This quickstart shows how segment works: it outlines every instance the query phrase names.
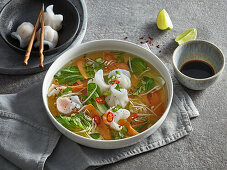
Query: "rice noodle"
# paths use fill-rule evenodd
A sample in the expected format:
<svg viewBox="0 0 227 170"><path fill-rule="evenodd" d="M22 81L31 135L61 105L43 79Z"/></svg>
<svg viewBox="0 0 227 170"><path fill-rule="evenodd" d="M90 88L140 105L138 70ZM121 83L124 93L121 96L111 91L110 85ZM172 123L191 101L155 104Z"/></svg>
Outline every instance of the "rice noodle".
<svg viewBox="0 0 227 170"><path fill-rule="evenodd" d="M131 61L131 57L129 57L129 66L132 73L133 71L132 70Z"/></svg>

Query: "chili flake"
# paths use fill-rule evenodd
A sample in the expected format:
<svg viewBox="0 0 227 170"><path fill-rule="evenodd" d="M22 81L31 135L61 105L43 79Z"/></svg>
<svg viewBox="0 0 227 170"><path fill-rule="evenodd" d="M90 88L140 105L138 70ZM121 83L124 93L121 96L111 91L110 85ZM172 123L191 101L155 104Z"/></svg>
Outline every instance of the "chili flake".
<svg viewBox="0 0 227 170"><path fill-rule="evenodd" d="M139 116L135 113L130 113L131 117L132 121L133 120Z"/></svg>
<svg viewBox="0 0 227 170"><path fill-rule="evenodd" d="M119 84L121 82L118 80L113 80L112 85L115 84Z"/></svg>

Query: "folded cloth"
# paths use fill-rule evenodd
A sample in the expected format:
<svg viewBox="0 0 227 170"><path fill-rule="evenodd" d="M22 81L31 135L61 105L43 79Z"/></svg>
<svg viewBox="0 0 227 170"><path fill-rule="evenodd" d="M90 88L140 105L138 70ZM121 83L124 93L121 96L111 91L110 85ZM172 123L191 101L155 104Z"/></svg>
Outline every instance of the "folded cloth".
<svg viewBox="0 0 227 170"><path fill-rule="evenodd" d="M120 149L110 150L94 149L80 145L70 140L62 135L59 141L60 134L57 129L55 129L47 116L45 109L42 102L41 89L41 82L17 94L12 94L0 95L0 156L1 154L0 162L1 168L6 169L48 169L52 170L73 169L80 169L93 168L118 161L135 155L155 149L175 141L189 134L192 130L190 119L199 115L197 110L187 93L178 84L174 88L174 93L173 102L168 115L165 121L157 131L149 137L132 146Z"/></svg>

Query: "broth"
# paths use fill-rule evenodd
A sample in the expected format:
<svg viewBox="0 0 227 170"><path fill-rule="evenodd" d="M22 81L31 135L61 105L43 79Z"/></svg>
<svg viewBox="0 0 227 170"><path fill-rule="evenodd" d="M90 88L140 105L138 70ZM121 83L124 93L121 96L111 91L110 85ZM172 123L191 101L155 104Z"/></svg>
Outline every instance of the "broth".
<svg viewBox="0 0 227 170"><path fill-rule="evenodd" d="M131 54L118 51L99 51L82 55L68 64L56 73L55 77L49 89L48 96L48 105L50 110L53 115L63 126L79 135L90 138L101 140L115 140L130 137L142 132L156 123L165 111L167 104L167 91L164 79L154 67L138 57Z"/></svg>

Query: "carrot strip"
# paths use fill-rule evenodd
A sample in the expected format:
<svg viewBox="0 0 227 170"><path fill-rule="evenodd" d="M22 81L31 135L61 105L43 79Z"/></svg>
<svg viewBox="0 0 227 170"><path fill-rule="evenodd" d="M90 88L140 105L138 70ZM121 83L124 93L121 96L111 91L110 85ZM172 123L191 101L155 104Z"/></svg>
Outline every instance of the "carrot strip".
<svg viewBox="0 0 227 170"><path fill-rule="evenodd" d="M97 125L97 129L98 131L104 139L108 140L112 139L111 138L110 128L105 124L103 120L99 115L98 111L96 109L93 105L90 104L86 106L87 114L89 116L92 118L94 118L96 116L100 117L100 121L101 120L99 124Z"/></svg>
<svg viewBox="0 0 227 170"><path fill-rule="evenodd" d="M82 89L83 89L84 85L82 84L78 84L80 85L72 86L68 86L72 88L72 92L76 92Z"/></svg>
<svg viewBox="0 0 227 170"><path fill-rule="evenodd" d="M123 126L124 124L127 129L127 133L125 133L129 136L133 136L138 134L138 132L133 128L129 122L126 121L128 120L122 119L118 121L118 124L122 126Z"/></svg>
<svg viewBox="0 0 227 170"><path fill-rule="evenodd" d="M86 73L86 71L84 67L84 66L86 62L84 58L80 58L82 59L78 59L76 62L76 66L77 65L80 72L85 79L88 79L88 77Z"/></svg>

